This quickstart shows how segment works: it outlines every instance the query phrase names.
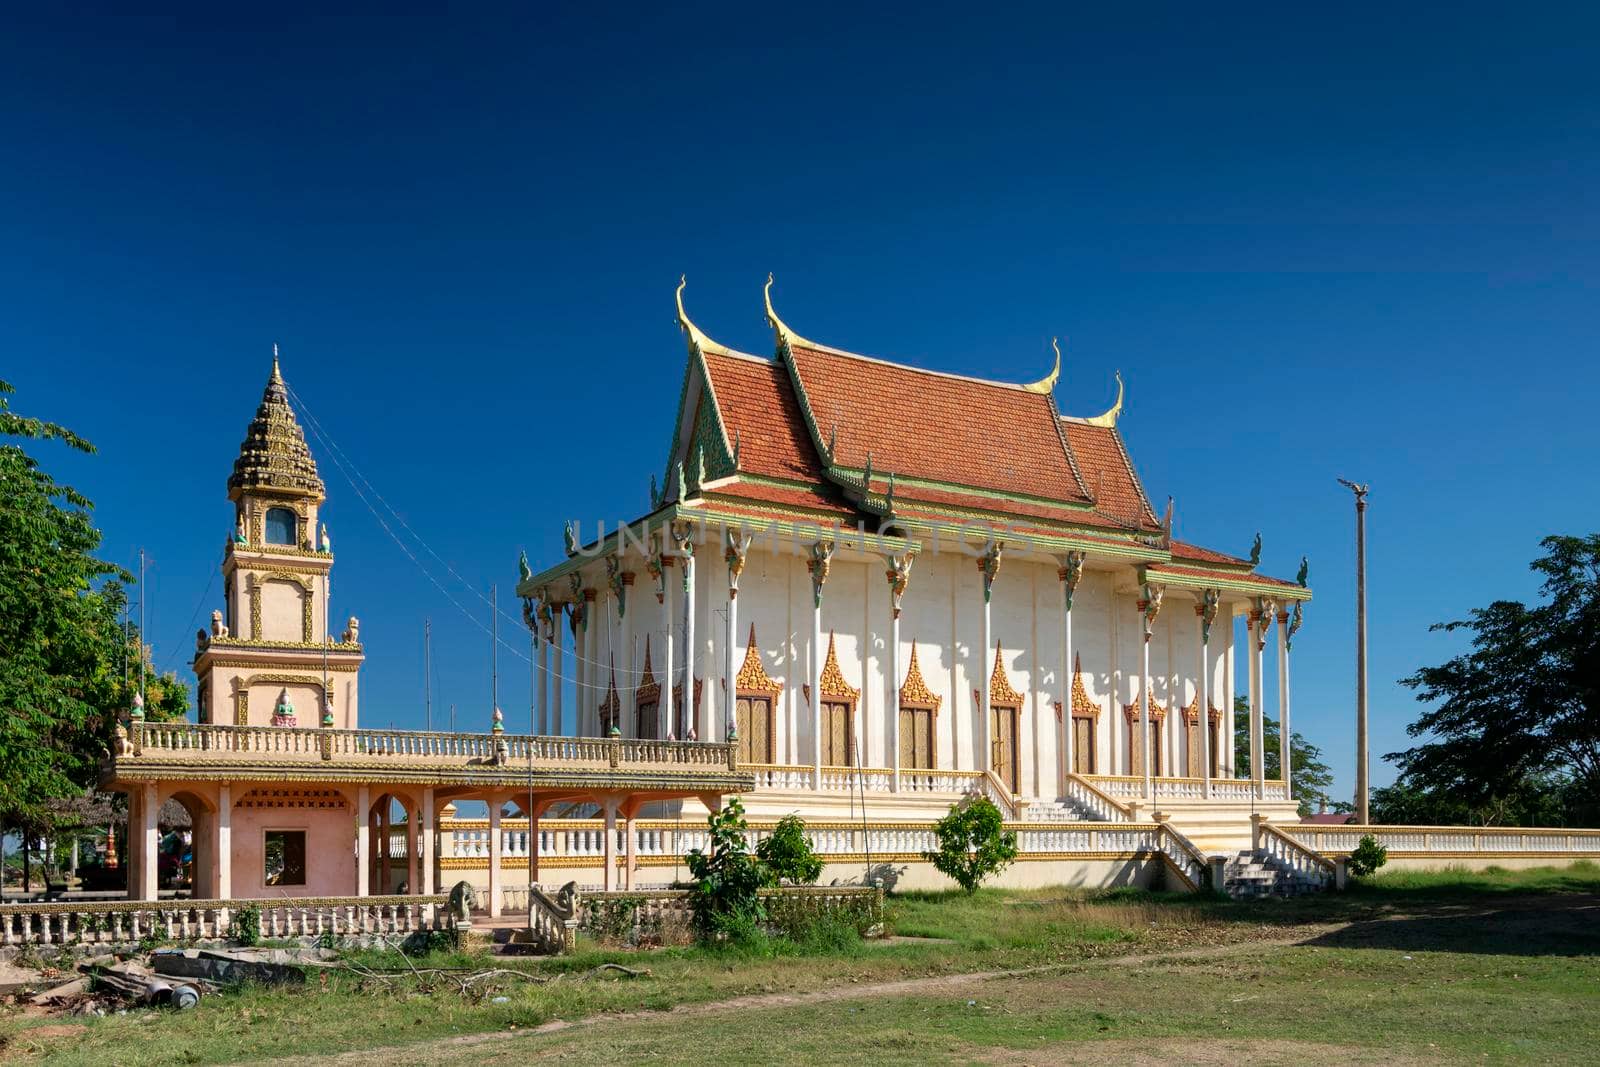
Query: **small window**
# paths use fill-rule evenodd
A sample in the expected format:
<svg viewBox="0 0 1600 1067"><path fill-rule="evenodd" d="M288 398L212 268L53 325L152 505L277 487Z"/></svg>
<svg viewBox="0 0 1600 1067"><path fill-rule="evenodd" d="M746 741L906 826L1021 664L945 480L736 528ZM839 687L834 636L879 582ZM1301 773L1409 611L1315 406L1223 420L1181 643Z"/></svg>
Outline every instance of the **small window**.
<svg viewBox="0 0 1600 1067"><path fill-rule="evenodd" d="M298 544L297 534L297 516L291 508L274 507L268 509L265 516L265 539L268 544L294 546Z"/></svg>
<svg viewBox="0 0 1600 1067"><path fill-rule="evenodd" d="M269 886L302 886L306 884L306 831L267 831L265 836L264 865L265 884Z"/></svg>

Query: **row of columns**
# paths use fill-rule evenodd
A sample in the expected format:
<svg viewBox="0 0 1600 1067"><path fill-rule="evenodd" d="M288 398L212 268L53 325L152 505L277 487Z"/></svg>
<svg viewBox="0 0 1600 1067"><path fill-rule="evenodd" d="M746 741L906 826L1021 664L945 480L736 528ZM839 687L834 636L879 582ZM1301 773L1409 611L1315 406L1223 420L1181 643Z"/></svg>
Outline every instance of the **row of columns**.
<svg viewBox="0 0 1600 1067"><path fill-rule="evenodd" d="M1257 796L1263 795L1265 773L1262 651L1275 611L1278 623L1278 701L1284 781L1290 783L1289 649L1302 615L1297 601L1291 625L1289 610L1258 596L1248 614L1251 778ZM737 733L738 589L750 542L747 532L728 526L722 539L728 584L723 640L722 728L714 731L705 722L697 736L709 740L732 739ZM822 702L820 698L822 631L821 607L836 544L822 539L813 545L807 563L813 594L809 680L813 775L820 786L821 771ZM1150 644L1166 590L1159 582L1146 581L1138 601L1142 633L1138 725L1142 765L1130 770L1143 776L1145 796L1153 792ZM1062 760L1067 774L1073 773L1075 737L1070 725L1073 597L1082 577L1086 553L1073 550L1061 558L1061 652ZM691 664L694 645L694 551L686 524L672 528L673 554L656 549L650 562L669 621L674 616L668 570L681 561L684 599L682 621ZM889 555L887 576L891 592L889 697L884 706L890 711L892 760L896 784L901 770L898 703L900 679L899 622L913 554ZM1201 589L1197 593L1201 767L1206 797L1211 795L1210 668L1209 640L1221 603L1220 589ZM1004 543L993 540L977 561L983 592L980 645L986 651L992 643L992 590L1004 553ZM994 769L993 728L986 675L978 687L978 745L985 768ZM566 604L575 636L588 631L587 616L596 594L573 575L570 579L573 596ZM666 657L663 708L670 708L676 665L673 624L666 627ZM555 722L547 722L545 689L541 683L539 722L560 732L561 654L556 647ZM580 695L590 693L583 674L597 659L581 642L577 665ZM625 607L625 587L615 585L618 564L614 557L606 562L617 593L619 615ZM693 707L692 666L684 665L683 703ZM663 736L676 726L665 712L658 717ZM551 625L546 631L559 642L559 629Z"/></svg>

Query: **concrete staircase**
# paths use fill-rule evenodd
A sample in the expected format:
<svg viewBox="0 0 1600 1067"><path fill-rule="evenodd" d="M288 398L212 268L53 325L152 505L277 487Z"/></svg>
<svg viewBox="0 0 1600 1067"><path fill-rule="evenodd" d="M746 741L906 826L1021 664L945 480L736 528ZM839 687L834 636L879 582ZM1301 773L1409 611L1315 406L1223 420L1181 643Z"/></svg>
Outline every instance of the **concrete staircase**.
<svg viewBox="0 0 1600 1067"><path fill-rule="evenodd" d="M1102 821L1097 815L1067 798L1059 798L1053 801L1037 801L1029 803L1021 812L1021 820L1028 822L1060 822L1065 823Z"/></svg>
<svg viewBox="0 0 1600 1067"><path fill-rule="evenodd" d="M1323 891L1324 887L1321 883L1276 864L1265 854L1244 850L1231 856L1224 867L1224 892L1233 899L1257 899L1269 897L1294 897Z"/></svg>

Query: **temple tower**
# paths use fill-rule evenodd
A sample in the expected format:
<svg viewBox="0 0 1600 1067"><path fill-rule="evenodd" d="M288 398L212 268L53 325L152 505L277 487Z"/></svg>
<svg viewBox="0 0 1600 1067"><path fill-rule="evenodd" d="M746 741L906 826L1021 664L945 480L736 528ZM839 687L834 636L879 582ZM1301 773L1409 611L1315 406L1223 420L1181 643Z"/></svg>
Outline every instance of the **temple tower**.
<svg viewBox="0 0 1600 1067"><path fill-rule="evenodd" d="M222 560L224 607L212 614L211 627L196 634L197 703L202 724L355 728L358 722L358 672L363 659L357 618L351 616L330 634L329 591L333 558L325 524L318 521L326 490L290 404L275 349L271 374L228 481L228 496L234 505L233 527Z"/></svg>

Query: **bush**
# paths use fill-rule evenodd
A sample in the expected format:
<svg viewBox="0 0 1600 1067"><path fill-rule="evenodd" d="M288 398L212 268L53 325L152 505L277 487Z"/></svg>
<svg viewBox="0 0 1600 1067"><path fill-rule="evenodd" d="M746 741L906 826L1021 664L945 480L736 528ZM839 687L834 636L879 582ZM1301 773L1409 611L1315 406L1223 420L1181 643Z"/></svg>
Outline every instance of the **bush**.
<svg viewBox="0 0 1600 1067"><path fill-rule="evenodd" d="M261 908L257 905L249 904L235 908L229 921L228 934L231 940L243 946L255 946L260 940Z"/></svg>
<svg viewBox="0 0 1600 1067"><path fill-rule="evenodd" d="M1001 812L988 798L975 797L952 806L950 812L934 826L939 851L924 853L924 857L938 870L955 880L969 896L991 875L1003 869L1016 859L1017 852L1016 833L1004 830Z"/></svg>
<svg viewBox="0 0 1600 1067"><path fill-rule="evenodd" d="M805 832L805 823L796 815L788 815L781 819L770 836L760 841L757 847L757 855L770 873L773 884L783 881L798 885L814 884L822 874L823 862L813 851Z"/></svg>
<svg viewBox="0 0 1600 1067"><path fill-rule="evenodd" d="M691 850L684 858L694 880L690 900L697 935L705 941L733 935L762 921L764 916L758 893L768 878L760 861L748 851L745 836L747 825L740 800L733 797L722 810L708 816L709 851Z"/></svg>
<svg viewBox="0 0 1600 1067"><path fill-rule="evenodd" d="M1351 874L1360 877L1369 876L1387 863L1388 850L1371 835L1367 834L1362 837L1357 846L1351 853L1348 860L1348 869Z"/></svg>

